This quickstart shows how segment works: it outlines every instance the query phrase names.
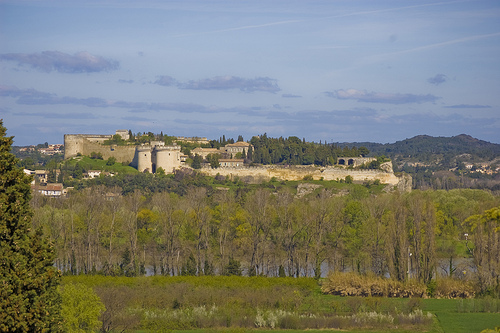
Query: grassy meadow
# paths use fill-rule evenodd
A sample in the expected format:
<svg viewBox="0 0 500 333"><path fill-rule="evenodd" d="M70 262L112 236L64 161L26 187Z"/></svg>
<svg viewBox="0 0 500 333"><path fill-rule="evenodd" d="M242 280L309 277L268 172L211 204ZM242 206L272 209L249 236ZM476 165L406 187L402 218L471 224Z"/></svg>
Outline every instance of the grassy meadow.
<svg viewBox="0 0 500 333"><path fill-rule="evenodd" d="M102 315L103 331L116 332L159 332L172 331L193 332L235 332L283 330L287 332L337 330L348 332L480 332L484 329L500 326L500 299L491 298L451 299L341 296L322 293L322 285L326 280L319 282L311 278L279 278L226 276L134 277L108 277L96 275L64 276L63 285L82 284L93 289L107 309Z"/></svg>

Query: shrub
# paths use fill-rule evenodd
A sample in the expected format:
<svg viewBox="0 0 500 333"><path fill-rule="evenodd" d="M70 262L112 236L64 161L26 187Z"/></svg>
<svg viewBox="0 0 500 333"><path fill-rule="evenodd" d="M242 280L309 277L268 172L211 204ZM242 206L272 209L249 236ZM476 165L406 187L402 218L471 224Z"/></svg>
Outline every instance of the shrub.
<svg viewBox="0 0 500 333"><path fill-rule="evenodd" d="M462 280L458 280L450 278L444 278L438 279L435 283L435 287L433 296L437 298L471 298L475 297L476 293L476 289L474 285L470 281Z"/></svg>
<svg viewBox="0 0 500 333"><path fill-rule="evenodd" d="M111 157L107 160L106 164L107 166L111 166L115 164L116 163L116 159L115 157Z"/></svg>
<svg viewBox="0 0 500 333"><path fill-rule="evenodd" d="M344 296L368 296L407 297L424 297L426 293L426 286L418 281L412 280L405 283L398 281L375 276L361 275L354 273L333 273L328 276L327 280L323 283L322 288L323 293Z"/></svg>
<svg viewBox="0 0 500 333"><path fill-rule="evenodd" d="M103 323L99 320L100 314L106 310L98 295L91 288L81 284L67 284L62 289L61 295L62 297L62 309L61 314L64 319L63 324L66 332L93 332L100 327Z"/></svg>
<svg viewBox="0 0 500 333"><path fill-rule="evenodd" d="M101 153L91 152L90 157L92 159L98 159L102 160L103 158Z"/></svg>

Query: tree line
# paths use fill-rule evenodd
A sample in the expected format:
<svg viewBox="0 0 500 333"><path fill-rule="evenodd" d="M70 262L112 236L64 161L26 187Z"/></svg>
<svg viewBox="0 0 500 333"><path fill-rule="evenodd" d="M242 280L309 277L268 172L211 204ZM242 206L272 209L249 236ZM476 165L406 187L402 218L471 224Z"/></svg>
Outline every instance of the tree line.
<svg viewBox="0 0 500 333"><path fill-rule="evenodd" d="M333 144L306 142L305 139L300 140L297 136L291 136L287 138L271 138L264 134L259 136L254 136L250 141L254 148L248 157L253 163L270 164L303 165L311 165L313 164L322 166L333 165L337 163L337 157L357 157L369 154L368 148L362 147L341 147Z"/></svg>
<svg viewBox="0 0 500 333"><path fill-rule="evenodd" d="M217 275L312 276L319 278L323 270L369 272L403 281L412 277L428 284L437 273L463 278L473 275L484 291L497 288L500 271L499 211L500 199L488 192L476 190L430 191L415 191L411 193L386 193L375 196L352 187L348 195L340 195L331 190L323 189L299 200L288 187L275 190L260 188L250 191L217 190L209 192L205 187L190 186L184 195L168 192L145 193L137 189L123 196L119 187L92 186L72 193L67 199L47 199L36 195L32 202L34 209L33 226L43 228L57 250L56 266L66 274L95 274L136 276L145 274L178 275Z"/></svg>

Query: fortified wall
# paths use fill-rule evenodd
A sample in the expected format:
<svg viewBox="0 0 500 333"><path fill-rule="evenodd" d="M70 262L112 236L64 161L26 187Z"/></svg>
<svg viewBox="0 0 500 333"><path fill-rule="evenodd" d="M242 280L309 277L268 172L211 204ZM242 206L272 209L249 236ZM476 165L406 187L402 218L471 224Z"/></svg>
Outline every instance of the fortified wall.
<svg viewBox="0 0 500 333"><path fill-rule="evenodd" d="M112 135L104 135L66 134L64 137L65 153L64 158L67 159L78 156L78 154L90 156L92 152L99 153L102 155L103 159L108 159L113 156L119 163L126 162L130 163L134 160L135 150L135 146L102 145L102 143L107 140L111 139Z"/></svg>
<svg viewBox="0 0 500 333"><path fill-rule="evenodd" d="M339 165L349 167L349 166L356 167L369 163L376 160L376 158L372 157L339 157L337 161L337 165Z"/></svg>
<svg viewBox="0 0 500 333"><path fill-rule="evenodd" d="M338 180L345 179L346 176L351 176L355 182L373 181L378 180L382 183L395 186L402 186L404 191L408 190L406 184L407 180L396 176L393 172L390 162L382 164L382 170L355 170L332 166L333 167L299 166L292 166L288 167L278 166L239 167L227 168L218 168L214 169L207 167L200 169L203 173L211 176L222 175L234 179L237 177L246 181L251 180L258 182L267 181L274 177L278 179L287 180L303 180L306 176L316 180Z"/></svg>
<svg viewBox="0 0 500 333"><path fill-rule="evenodd" d="M163 168L166 173L171 173L177 168L181 166L181 146L164 146L162 142L153 142L149 145L138 146L126 145L128 146L108 145L103 145L104 141L111 139L113 135L103 135L67 134L64 137L65 151L65 159L76 157L79 154L89 156L93 153L100 153L103 159L115 158L118 163L126 163L142 172L156 172L156 168ZM120 134L118 130L116 134Z"/></svg>
<svg viewBox="0 0 500 333"><path fill-rule="evenodd" d="M134 161L132 162L132 166L136 167L139 172L149 172L156 173L156 170L161 167L167 173L172 173L181 166L181 146L149 145L145 146L137 147Z"/></svg>
<svg viewBox="0 0 500 333"><path fill-rule="evenodd" d="M340 157L336 166L323 167L311 166L285 166L269 165L253 167L243 166L233 166L234 162L228 166L213 169L205 166L201 169L202 173L212 176L221 175L232 179L239 178L249 182L261 182L275 178L285 180L302 180L306 177L316 180L341 180L349 176L356 182L374 181L378 179L381 183L396 186L402 191L411 190L411 176L397 177L393 172L391 162L383 163L381 169L355 170L347 167L354 167L371 162L376 158L354 157L345 158ZM93 152L101 154L104 159L115 158L117 162L126 163L136 168L141 172L150 172L155 173L158 168L163 168L166 173L172 173L183 166L181 146L165 146L163 142L152 142L148 145L136 146L103 145L104 141L111 139L113 135L102 135L66 134L64 138L65 150L65 159L75 157L79 154L90 156ZM115 132L123 137L129 134L122 130Z"/></svg>

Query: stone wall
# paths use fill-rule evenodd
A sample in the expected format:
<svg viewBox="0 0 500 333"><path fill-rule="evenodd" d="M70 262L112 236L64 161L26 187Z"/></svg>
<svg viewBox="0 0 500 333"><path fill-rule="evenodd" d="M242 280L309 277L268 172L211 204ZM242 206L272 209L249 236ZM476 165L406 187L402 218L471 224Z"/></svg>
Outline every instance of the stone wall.
<svg viewBox="0 0 500 333"><path fill-rule="evenodd" d="M338 157L337 160L337 165L347 166L345 167L351 166L355 167L360 166L364 164L369 163L376 160L376 158L372 157Z"/></svg>
<svg viewBox="0 0 500 333"><path fill-rule="evenodd" d="M70 135L68 134L64 136L65 150L65 159L75 157L79 153L82 155L90 156L92 152L99 153L102 155L103 159L108 159L112 157L116 158L117 162L126 162L130 163L134 160L135 150L135 146L102 145L100 142L107 140L112 136L101 135Z"/></svg>
<svg viewBox="0 0 500 333"><path fill-rule="evenodd" d="M223 168L212 169L207 167L200 169L204 173L213 176L219 174L223 176L229 176L232 180L236 177L247 180L253 179L256 183L264 180L268 180L274 177L278 179L287 180L301 180L305 177L311 177L315 180L343 180L347 176L351 176L355 182L374 181L378 179L381 183L393 185L398 185L400 178L396 177L393 172L387 172L380 170L355 170L336 167L293 166L288 167L276 166L261 166L257 167Z"/></svg>

